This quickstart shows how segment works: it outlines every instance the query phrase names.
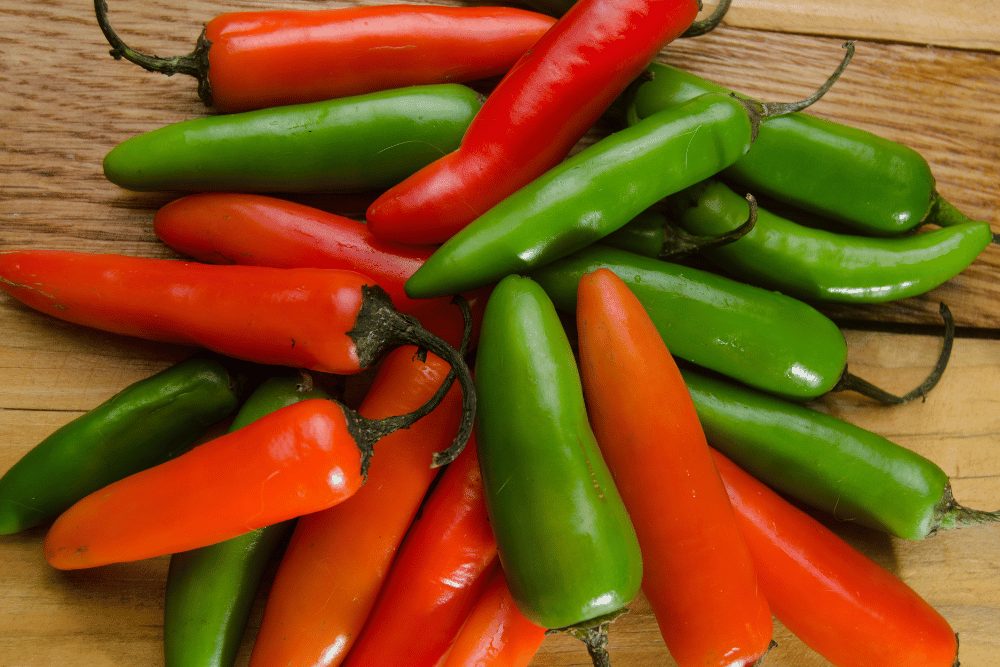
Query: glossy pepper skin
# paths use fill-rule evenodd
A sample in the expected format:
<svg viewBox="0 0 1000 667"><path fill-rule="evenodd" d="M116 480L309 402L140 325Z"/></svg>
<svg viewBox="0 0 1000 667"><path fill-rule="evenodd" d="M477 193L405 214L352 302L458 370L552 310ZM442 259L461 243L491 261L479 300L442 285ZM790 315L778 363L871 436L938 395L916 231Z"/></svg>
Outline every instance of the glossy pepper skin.
<svg viewBox="0 0 1000 667"><path fill-rule="evenodd" d="M293 665L330 666L341 664L362 630L399 547L436 473L427 463L434 452L449 445L461 416L461 396L454 385L435 410L409 428L397 431L380 440L366 483L352 498L333 507L300 518L276 574L250 661L251 666ZM415 410L429 400L444 382L451 368L434 354L421 361L415 348L408 346L393 351L379 366L374 382L357 410L364 418L377 419Z"/></svg>
<svg viewBox="0 0 1000 667"><path fill-rule="evenodd" d="M492 92L457 149L390 189L369 207L366 217L374 232L381 237L414 244L442 242L487 210L558 163L615 99L665 44L680 35L693 21L699 8L694 0L580 0L522 57Z"/></svg>
<svg viewBox="0 0 1000 667"><path fill-rule="evenodd" d="M863 234L884 236L904 233L925 222L931 222L945 226L969 221L934 191L935 182L926 160L913 149L862 130L801 113L793 113L764 123L751 150L724 172L724 176L737 182L756 196L766 196L834 220ZM647 68L651 78L637 85L631 93L629 121L634 122L707 93L730 93L725 88L673 67L656 63Z"/></svg>
<svg viewBox="0 0 1000 667"><path fill-rule="evenodd" d="M265 567L286 540L292 527L291 523L285 522L255 530L229 540L172 556L167 577L164 614L164 654L167 667L209 666L224 667L234 665L243 634ZM326 393L312 386L309 376L271 377L259 385L242 406L229 431L235 431L276 410L303 400L328 397Z"/></svg>
<svg viewBox="0 0 1000 667"><path fill-rule="evenodd" d="M652 321L625 283L606 268L582 276L578 290L577 314L580 366L590 423L634 525L643 557L643 591L652 608L669 651L679 665L753 666L767 652L772 636L771 612L759 588L750 553L743 540L724 487L713 464L709 448L681 374Z"/></svg>
<svg viewBox="0 0 1000 667"><path fill-rule="evenodd" d="M857 551L817 521L789 503L717 452L714 460L724 482L755 563L763 591L779 620L803 641L834 664L855 667L878 665L914 665L948 667L957 664L958 646L956 634L945 619L902 581Z"/></svg>
<svg viewBox="0 0 1000 667"><path fill-rule="evenodd" d="M405 664L409 667L434 667L447 651L487 581L497 559L496 541L488 518L476 446L473 439L457 460L446 470L411 527L360 636L347 658L346 667L364 667Z"/></svg>
<svg viewBox="0 0 1000 667"><path fill-rule="evenodd" d="M759 479L787 495L841 519L851 521L907 539L921 539L940 529L998 520L998 514L967 509L955 503L946 474L933 462L876 434L826 414L686 369L683 374L709 442Z"/></svg>
<svg viewBox="0 0 1000 667"><path fill-rule="evenodd" d="M456 147L480 106L479 94L459 84L445 84L405 88L319 102L186 120L130 138L114 148L104 159L104 176L123 188L142 191L351 192L386 189Z"/></svg>
<svg viewBox="0 0 1000 667"><path fill-rule="evenodd" d="M487 305L476 362L476 384L482 400L477 436L488 512L496 536L500 559L519 609L532 622L547 628L561 628L587 622L619 611L637 595L642 579L641 557L635 532L589 426L580 381L571 348L553 305L539 285L527 278L510 275L497 285Z"/></svg>
<svg viewBox="0 0 1000 667"><path fill-rule="evenodd" d="M923 294L952 278L970 265L993 240L990 225L984 222L970 222L901 238L875 238L845 235L803 226L758 207L755 227L743 237L731 243L704 250L704 254L728 273L748 282L809 300L850 303L881 303ZM748 218L748 205L745 199L718 181L708 181L673 197L670 206L672 217L688 231L698 235L715 236L734 230Z"/></svg>
<svg viewBox="0 0 1000 667"><path fill-rule="evenodd" d="M225 113L331 99L414 85L470 81L502 75L554 23L554 19L533 12L505 7L457 7L395 4L301 11L285 10L224 13L208 21L194 52L171 66L161 58L138 53L123 43L106 21L106 1L95 0L99 22L113 47L112 56L127 59L154 72L189 74L199 79L199 92L204 102Z"/></svg>
<svg viewBox="0 0 1000 667"><path fill-rule="evenodd" d="M645 257L598 244L533 272L533 277L545 290L560 310L571 314L577 307L577 286L582 276L600 268L609 268L624 281L643 304L670 350L679 357L763 390L796 400L806 400L818 397L834 388L845 371L847 350L843 335L833 322L811 307L790 297L740 283L705 271Z"/></svg>
<svg viewBox="0 0 1000 667"><path fill-rule="evenodd" d="M655 114L630 127L609 136L559 164L476 219L441 246L406 283L407 294L416 297L437 296L489 284L510 273L530 271L600 240L658 201L716 173L748 151L751 141L751 121L742 103L725 95L704 95L678 107Z"/></svg>
<svg viewBox="0 0 1000 667"><path fill-rule="evenodd" d="M418 318L424 326L453 345L460 344L464 327L462 315L449 298L415 300L405 294L404 283L431 254L431 249L383 241L374 236L364 223L297 203L263 195L228 193L200 193L179 198L160 208L154 216L154 230L162 241L178 252L203 262L293 268L320 268L358 271L370 277L388 293L397 308ZM466 294L474 319L474 339L487 295L485 291Z"/></svg>
<svg viewBox="0 0 1000 667"><path fill-rule="evenodd" d="M98 406L60 428L27 453L0 478L0 534L10 534L48 522L81 498L112 482L154 465L186 449L211 426L235 410L239 402L240 377L215 358L196 357L179 363L128 387Z"/></svg>

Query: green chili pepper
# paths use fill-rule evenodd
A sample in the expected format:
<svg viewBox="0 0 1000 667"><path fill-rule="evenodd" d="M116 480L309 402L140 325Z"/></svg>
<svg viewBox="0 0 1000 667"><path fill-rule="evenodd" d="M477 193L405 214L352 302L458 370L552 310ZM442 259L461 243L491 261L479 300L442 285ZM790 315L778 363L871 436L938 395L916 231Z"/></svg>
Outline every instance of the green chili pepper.
<svg viewBox="0 0 1000 667"><path fill-rule="evenodd" d="M803 226L762 209L758 209L756 226L739 241L701 251L731 275L754 284L778 290L797 297L822 301L854 303L878 303L901 299L925 293L953 277L966 268L993 241L990 226L984 222L972 222L900 238L875 238L844 235ZM671 198L669 206L671 218L678 221L688 232L703 235L721 235L738 227L748 217L748 206L745 199L718 181L707 181Z"/></svg>
<svg viewBox="0 0 1000 667"><path fill-rule="evenodd" d="M893 235L909 231L924 222L948 226L971 221L936 193L934 179L926 160L914 150L865 131L800 113L775 119L763 125L751 150L722 174L758 196L767 196L839 222L865 234ZM631 95L628 115L631 122L638 122L663 110L677 107L696 97L709 93L730 93L725 88L673 67L657 63L648 68L649 76L636 85Z"/></svg>
<svg viewBox="0 0 1000 667"><path fill-rule="evenodd" d="M458 147L465 130L482 103L477 93L456 83L405 88L327 101L192 119L131 138L113 149L104 160L105 176L114 183L133 190L155 190L267 192L347 192L385 189Z"/></svg>
<svg viewBox="0 0 1000 667"><path fill-rule="evenodd" d="M573 354L554 307L540 287L529 279L510 275L495 288L485 310L477 358L476 386L480 401L478 444L486 500L502 563L512 593L522 612L535 623L550 628L561 628L600 618L618 611L637 594L641 581L641 558L635 533L588 423L580 381Z"/></svg>
<svg viewBox="0 0 1000 667"><path fill-rule="evenodd" d="M583 275L602 267L610 269L628 284L647 310L672 353L695 364L711 369L755 387L793 399L811 399L835 389L845 372L847 349L843 335L833 322L810 306L788 296L747 285L704 271L642 256L598 244L540 269L533 274L561 311L575 311L577 283Z"/></svg>
<svg viewBox="0 0 1000 667"><path fill-rule="evenodd" d="M258 586L268 561L284 543L294 522L286 522L253 531L214 545L174 555L170 562L166 590L164 633L165 660L168 667L211 666L220 667L234 664L243 633ZM234 431L276 410L309 398L330 398L324 391L312 387L308 376L274 377L262 383L244 404L229 430Z"/></svg>
<svg viewBox="0 0 1000 667"><path fill-rule="evenodd" d="M84 496L124 477L157 464L187 448L211 426L235 410L242 378L235 376L218 359L194 358L175 365L128 387L97 407L63 426L32 449L0 479L0 534L10 534L48 522Z"/></svg>
<svg viewBox="0 0 1000 667"><path fill-rule="evenodd" d="M908 539L922 539L937 530L1000 520L1000 513L971 510L955 503L947 476L935 463L876 434L823 413L714 378L684 369L683 375L710 443L752 474L778 490L842 520L852 521Z"/></svg>

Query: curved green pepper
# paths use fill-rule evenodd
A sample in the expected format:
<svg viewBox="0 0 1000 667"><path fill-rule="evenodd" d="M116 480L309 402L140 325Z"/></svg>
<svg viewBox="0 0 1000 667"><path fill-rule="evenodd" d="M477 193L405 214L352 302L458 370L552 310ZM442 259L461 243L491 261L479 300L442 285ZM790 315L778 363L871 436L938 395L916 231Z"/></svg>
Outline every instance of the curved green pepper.
<svg viewBox="0 0 1000 667"><path fill-rule="evenodd" d="M115 147L104 159L105 176L117 185L134 190L230 191L241 192L347 192L385 189L457 147L466 129L482 103L478 93L457 83L413 87L313 103L278 107L249 112L205 117L176 123L132 138Z"/></svg>
<svg viewBox="0 0 1000 667"><path fill-rule="evenodd" d="M845 338L833 322L810 306L788 296L747 285L704 271L642 256L598 244L535 271L532 277L541 284L560 310L571 313L575 309L577 284L583 275L602 267L609 268L626 282L643 304L673 355L766 391L799 400L814 398L834 389L845 372L847 351Z"/></svg>
<svg viewBox="0 0 1000 667"><path fill-rule="evenodd" d="M60 428L31 450L0 478L0 534L10 534L50 521L81 498L115 481L157 464L187 448L211 426L231 413L238 405L238 393L242 380L231 373L220 361L209 358L191 358L128 387L97 407Z"/></svg>
<svg viewBox="0 0 1000 667"><path fill-rule="evenodd" d="M844 235L800 225L758 207L756 225L745 236L731 243L701 251L711 260L739 279L805 299L851 303L878 303L901 299L927 292L963 271L993 241L990 226L984 222L971 222L901 238L875 238ZM669 205L670 215L690 233L709 236L725 234L738 227L748 217L748 205L745 199L718 181L707 181L671 198Z"/></svg>
<svg viewBox="0 0 1000 667"><path fill-rule="evenodd" d="M800 113L795 113L774 119L763 125L751 150L722 173L758 196L767 196L839 222L865 234L894 235L908 231L923 223L933 223L945 226L971 221L936 193L934 179L926 160L911 148L862 130ZM725 88L673 67L654 62L648 69L649 77L633 88L629 105L630 122L635 122L708 93L730 93Z"/></svg>
<svg viewBox="0 0 1000 667"><path fill-rule="evenodd" d="M683 375L710 443L752 474L774 488L840 519L855 522L908 539L920 539L940 529L999 520L997 514L967 509L955 503L946 474L933 462L876 434L823 413L714 378L683 369Z"/></svg>
<svg viewBox="0 0 1000 667"><path fill-rule="evenodd" d="M246 623L261 579L267 563L288 537L294 522L286 522L256 530L223 542L172 556L167 577L164 628L165 665L179 667L226 666L234 664ZM303 376L272 378L262 383L246 401L231 426L230 431L234 431L276 410L309 398L330 398L325 392L311 387Z"/></svg>
<svg viewBox="0 0 1000 667"><path fill-rule="evenodd" d="M554 307L540 287L529 279L510 275L495 288L485 310L476 364L476 386L480 400L478 444L485 494L503 568L518 607L532 621L547 628L562 628L613 614L634 598L641 583L641 557L634 530L589 426L580 381L573 354Z"/></svg>

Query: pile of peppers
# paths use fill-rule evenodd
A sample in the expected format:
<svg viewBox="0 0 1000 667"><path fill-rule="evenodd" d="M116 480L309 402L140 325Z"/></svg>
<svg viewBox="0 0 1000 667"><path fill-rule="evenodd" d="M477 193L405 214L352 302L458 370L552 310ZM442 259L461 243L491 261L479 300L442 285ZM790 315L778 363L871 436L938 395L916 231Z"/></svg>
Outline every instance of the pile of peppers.
<svg viewBox="0 0 1000 667"><path fill-rule="evenodd" d="M479 6L396 5L222 14L208 22L191 55L163 59L129 47L111 26L106 0L95 0L96 17L116 57L158 73L193 75L201 98L218 112L126 139L107 153L103 173L123 189L190 193L162 206L151 223L158 237L184 259L167 260L40 250L0 251L0 289L33 309L79 325L198 349L191 358L133 385L44 439L0 478L0 535L48 525L43 551L51 567L68 570L170 555L164 626L165 661L170 667L233 666L257 595L268 596L250 665L527 666L550 631L579 637L595 665L609 665L608 632L642 591L678 665L757 665L772 649L772 615L834 665L957 665L958 639L945 618L900 581L787 500L813 508L826 524L845 519L907 540L1000 518L956 503L944 472L930 460L806 404L832 391L855 390L891 405L927 395L946 365L954 328L943 304L947 333L939 363L927 381L902 397L890 394L847 372L844 334L818 307L829 302L876 304L926 293L961 272L994 240L989 223L970 220L936 193L928 164L913 149L802 112L834 83L855 49L816 94L798 103L763 103L653 60L673 39L705 33L721 21L728 4L701 22L697 0L540 0L527 9ZM365 223L275 196L311 192L372 194ZM570 149L599 122L607 136L569 158ZM831 194L831 181L865 190L865 201Z"/></svg>

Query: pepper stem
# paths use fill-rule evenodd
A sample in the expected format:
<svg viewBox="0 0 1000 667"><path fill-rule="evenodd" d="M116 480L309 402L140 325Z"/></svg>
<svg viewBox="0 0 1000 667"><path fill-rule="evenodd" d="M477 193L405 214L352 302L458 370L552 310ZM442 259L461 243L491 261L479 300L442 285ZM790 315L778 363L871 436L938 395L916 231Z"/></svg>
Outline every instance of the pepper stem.
<svg viewBox="0 0 1000 667"><path fill-rule="evenodd" d="M926 401L926 395L936 386L949 362L955 335L955 324L950 310L943 302L939 305L939 310L945 325L941 352L935 365L931 372L920 385L902 396L895 395L861 378L845 371L839 382L831 391L854 391L887 405L898 405L920 398Z"/></svg>
<svg viewBox="0 0 1000 667"><path fill-rule="evenodd" d="M722 234L713 236L693 234L676 225L668 224L659 258L667 259L729 244L738 240L748 234L755 227L757 219L757 200L748 192L745 196L749 206L748 216L745 222L736 228Z"/></svg>
<svg viewBox="0 0 1000 667"><path fill-rule="evenodd" d="M183 74L195 77L198 81L198 95L207 106L212 105L212 92L208 77L208 53L211 43L206 38L203 30L192 53L183 56L161 57L140 52L130 47L122 40L111 26L107 16L108 9L106 0L94 0L97 21L104 35L111 46L110 55L117 60L125 59L149 71L171 76L175 74Z"/></svg>
<svg viewBox="0 0 1000 667"><path fill-rule="evenodd" d="M687 38L700 36L712 31L720 24L727 13L730 7L732 0L720 0L716 8L710 16L702 20L694 21L688 29L679 36L682 38ZM702 9L701 4L699 1L699 11Z"/></svg>
<svg viewBox="0 0 1000 667"><path fill-rule="evenodd" d="M985 511L968 508L961 505L955 501L951 487L947 485L942 498L935 511L935 520L931 533L941 529L953 529L1000 522L1000 510L994 511Z"/></svg>
<svg viewBox="0 0 1000 667"><path fill-rule="evenodd" d="M925 223L935 224L942 227L948 227L977 221L967 216L952 204L935 191L932 196L932 201L927 217L922 221ZM994 233L992 239L992 244L1000 244L1000 235Z"/></svg>

